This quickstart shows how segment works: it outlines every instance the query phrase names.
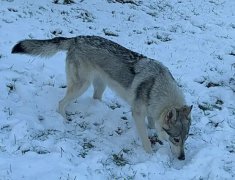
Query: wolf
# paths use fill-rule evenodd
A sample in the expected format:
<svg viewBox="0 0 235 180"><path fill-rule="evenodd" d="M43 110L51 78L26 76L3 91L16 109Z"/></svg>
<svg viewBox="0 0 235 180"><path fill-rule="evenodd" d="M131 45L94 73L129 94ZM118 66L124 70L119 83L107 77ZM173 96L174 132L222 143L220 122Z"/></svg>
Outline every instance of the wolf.
<svg viewBox="0 0 235 180"><path fill-rule="evenodd" d="M67 51L66 62L67 91L64 98L59 102L58 111L63 117L66 117L66 107L70 102L83 94L88 88L91 83L94 88L93 99L102 100L102 95L107 85L131 106L132 116L135 121L136 127L138 133L145 151L148 153L153 153L150 140L148 137L147 127L156 129L158 135L160 140L168 141L173 152L180 161L185 159L184 145L189 133L191 122L191 114L192 106L186 105L185 99L181 89L166 66L156 60L147 57L139 53L133 51L119 44L105 38L97 36L79 36L71 38L57 37L52 39L40 40L27 39L19 42L12 48L12 53L28 54L34 56L49 57L55 54L59 51Z"/></svg>

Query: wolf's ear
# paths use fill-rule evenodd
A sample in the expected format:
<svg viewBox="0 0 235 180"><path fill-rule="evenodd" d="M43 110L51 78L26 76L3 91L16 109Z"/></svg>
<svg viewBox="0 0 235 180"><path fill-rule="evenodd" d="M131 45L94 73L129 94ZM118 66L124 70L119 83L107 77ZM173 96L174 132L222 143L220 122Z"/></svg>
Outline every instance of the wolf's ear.
<svg viewBox="0 0 235 180"><path fill-rule="evenodd" d="M185 116L188 116L190 114L193 107L193 105L189 106L186 105L182 107L182 111Z"/></svg>
<svg viewBox="0 0 235 180"><path fill-rule="evenodd" d="M174 124L175 124L176 120L176 110L177 109L173 108L172 109L168 111L168 112L164 118L164 122L163 127L166 129L170 129L171 125Z"/></svg>

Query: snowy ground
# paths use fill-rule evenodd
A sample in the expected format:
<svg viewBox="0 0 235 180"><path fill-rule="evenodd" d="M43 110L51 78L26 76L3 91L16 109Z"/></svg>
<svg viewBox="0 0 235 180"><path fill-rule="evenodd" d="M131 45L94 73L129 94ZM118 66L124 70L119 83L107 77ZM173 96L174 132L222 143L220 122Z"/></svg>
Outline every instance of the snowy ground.
<svg viewBox="0 0 235 180"><path fill-rule="evenodd" d="M76 0L76 3L71 5L55 4L50 0L33 1L29 0L0 0L0 137L0 180L17 180L21 179L32 180L50 180L59 179L63 180L102 179L179 179L183 180L193 179L197 180L212 179L235 179L235 9L235 0L147 0L121 4L113 0ZM188 103L194 105L192 115L193 119L192 126L186 145L186 160L180 162L172 157L169 147L165 143L153 156L145 153L138 138L128 105L109 90L105 92L103 102L94 101L91 97L93 88L68 107L72 121L65 124L62 118L56 111L58 101L64 96L66 85L64 69L65 53L60 53L50 59L41 59L33 57L16 55L11 55L11 48L17 41L27 38L35 38L42 39L63 36L71 37L77 35L99 35L113 40L133 50L163 62L170 70L182 87Z"/></svg>

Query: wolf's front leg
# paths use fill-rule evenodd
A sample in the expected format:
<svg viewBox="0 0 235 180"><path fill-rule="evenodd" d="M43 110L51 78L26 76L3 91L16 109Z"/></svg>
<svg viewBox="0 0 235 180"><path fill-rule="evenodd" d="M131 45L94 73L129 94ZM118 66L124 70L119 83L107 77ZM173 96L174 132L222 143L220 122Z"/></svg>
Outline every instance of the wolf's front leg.
<svg viewBox="0 0 235 180"><path fill-rule="evenodd" d="M148 124L148 128L153 129L155 128L155 124L154 121L152 117L148 116L147 118Z"/></svg>
<svg viewBox="0 0 235 180"><path fill-rule="evenodd" d="M142 142L144 148L147 153L153 153L151 146L151 143L148 137L146 124L145 123L145 118L146 114L144 110L145 109L140 106L136 105L132 110L132 114L135 121L138 133Z"/></svg>

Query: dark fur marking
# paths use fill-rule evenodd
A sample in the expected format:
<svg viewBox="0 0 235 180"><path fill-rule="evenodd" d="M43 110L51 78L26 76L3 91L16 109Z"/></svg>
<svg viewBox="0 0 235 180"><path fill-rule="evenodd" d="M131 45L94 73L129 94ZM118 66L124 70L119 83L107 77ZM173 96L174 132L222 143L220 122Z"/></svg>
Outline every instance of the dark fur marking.
<svg viewBox="0 0 235 180"><path fill-rule="evenodd" d="M53 43L60 43L60 41L69 39L70 38L60 37L56 37L51 40Z"/></svg>
<svg viewBox="0 0 235 180"><path fill-rule="evenodd" d="M20 42L16 44L12 49L11 53L25 53L26 52L24 48L22 47L21 42Z"/></svg>
<svg viewBox="0 0 235 180"><path fill-rule="evenodd" d="M76 38L80 38L83 39L86 43L91 45L92 46L97 47L103 49L105 49L109 51L113 54L117 54L120 58L121 57L126 60L126 63L132 63L146 57L136 52L130 50L122 46L117 43L99 36L79 36Z"/></svg>
<svg viewBox="0 0 235 180"><path fill-rule="evenodd" d="M130 69L131 74L135 75L136 74L135 69L133 66L129 66L129 71Z"/></svg>
<svg viewBox="0 0 235 180"><path fill-rule="evenodd" d="M136 99L141 99L145 101L146 102L148 102L150 98L151 91L155 81L155 78L154 77L150 77L150 78L144 81L139 84L136 90Z"/></svg>

